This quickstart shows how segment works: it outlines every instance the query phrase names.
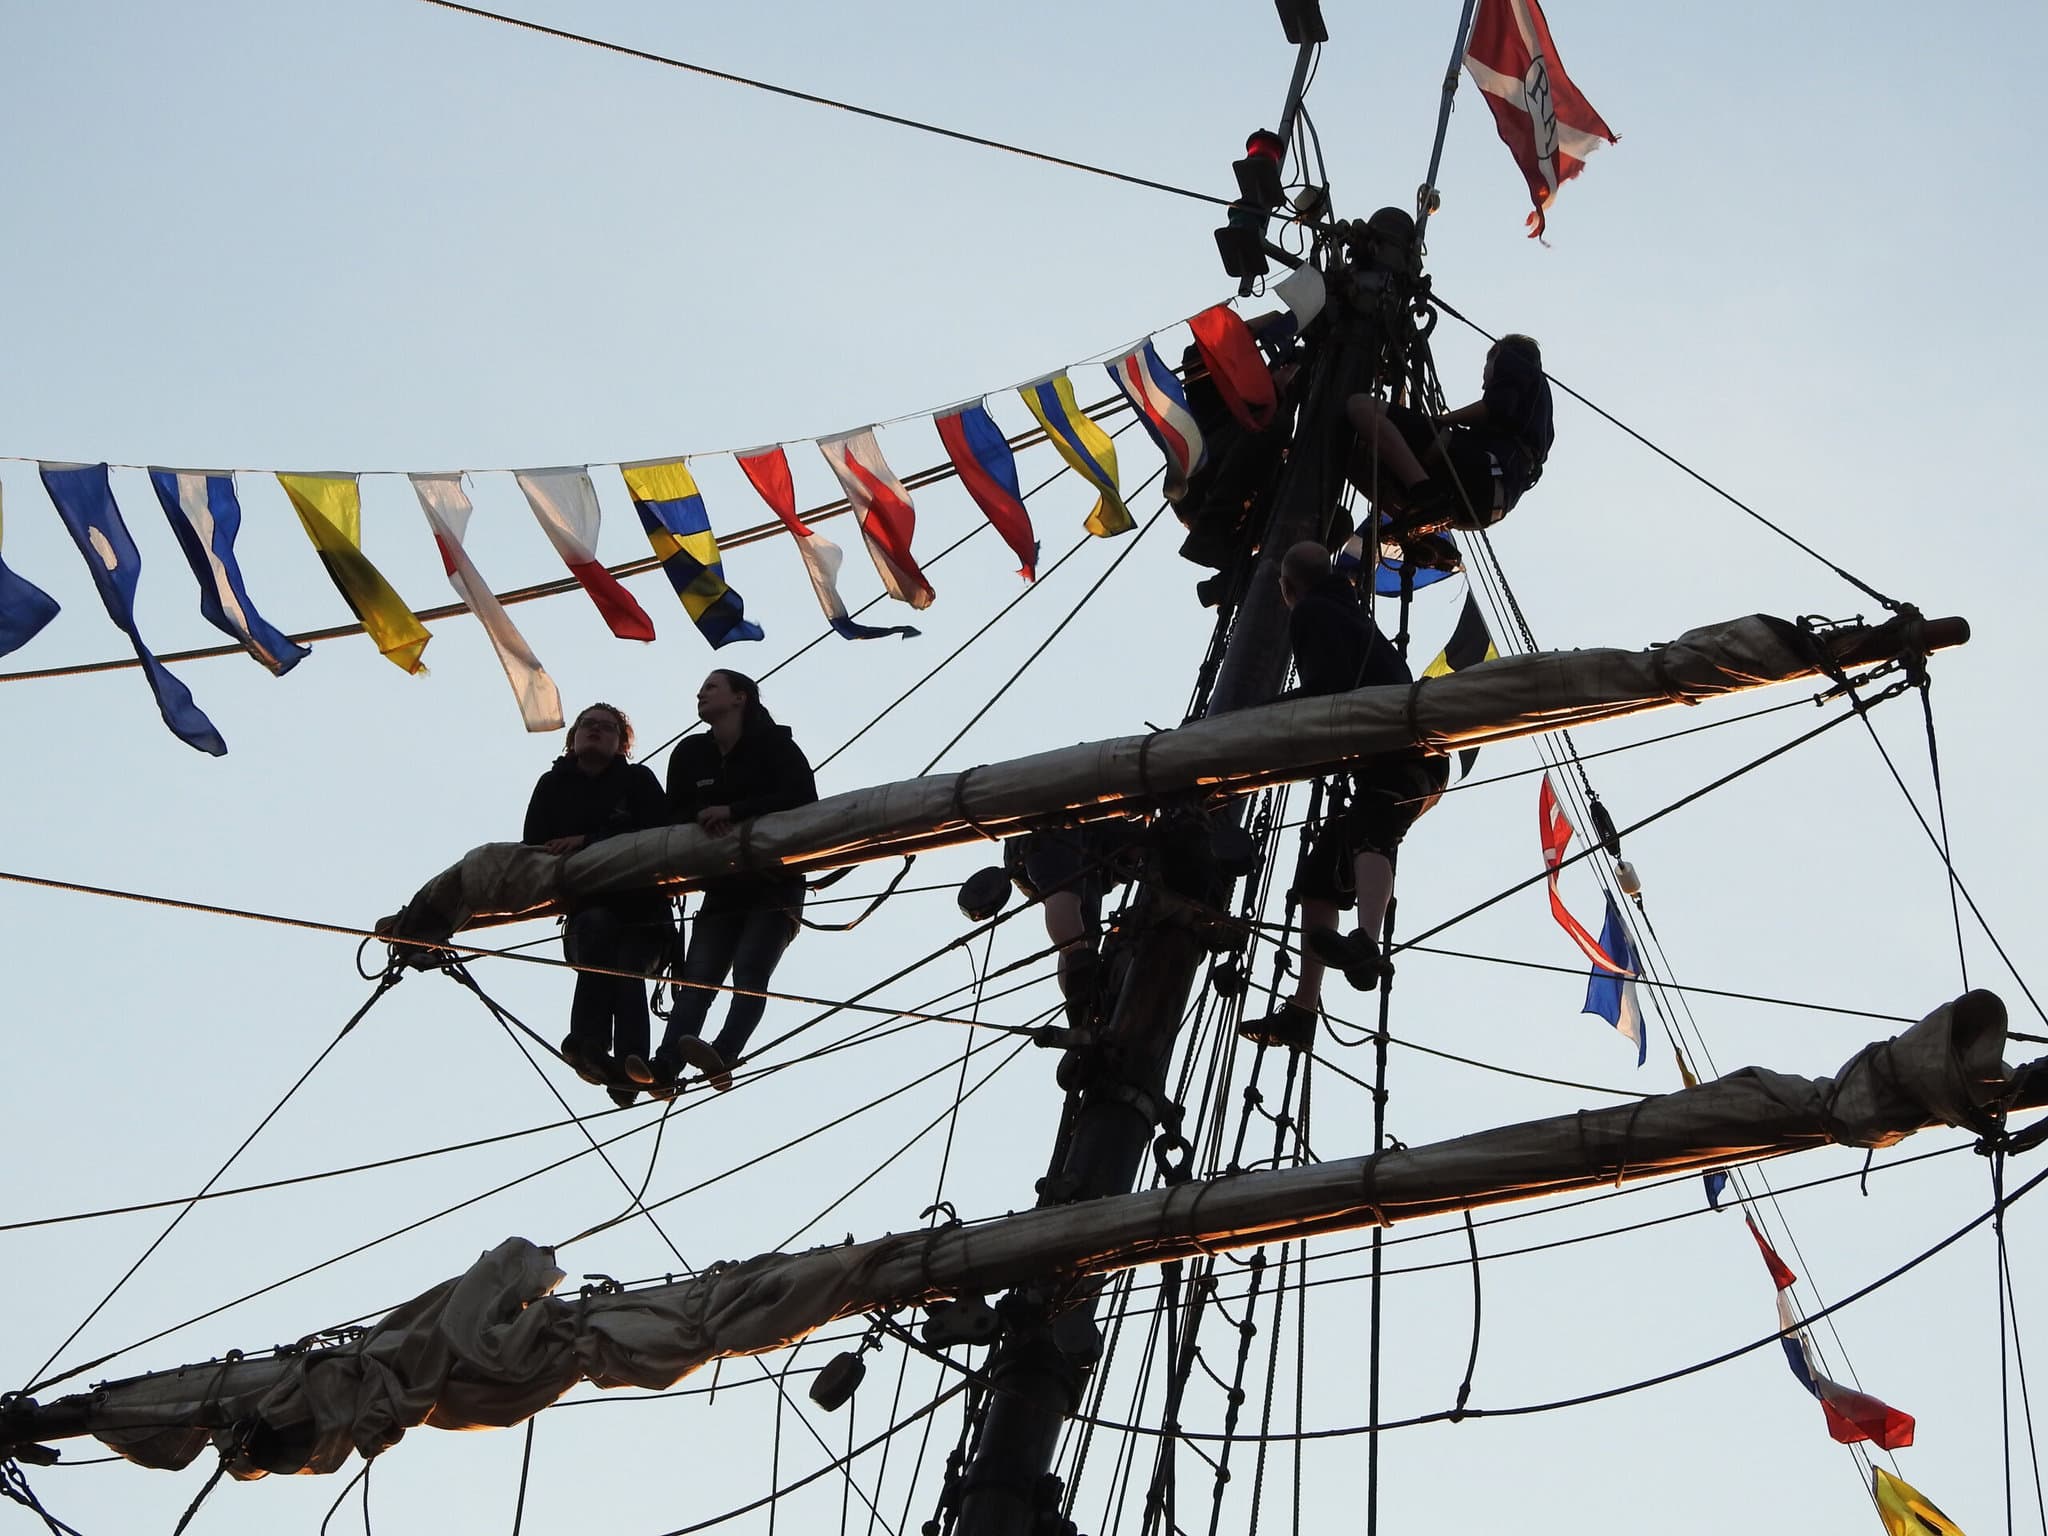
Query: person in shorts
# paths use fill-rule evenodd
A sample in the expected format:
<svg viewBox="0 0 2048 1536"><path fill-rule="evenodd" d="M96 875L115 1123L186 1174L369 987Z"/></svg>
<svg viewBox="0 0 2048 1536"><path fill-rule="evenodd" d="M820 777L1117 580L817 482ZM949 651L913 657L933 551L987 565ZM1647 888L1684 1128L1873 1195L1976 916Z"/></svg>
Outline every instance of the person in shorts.
<svg viewBox="0 0 2048 1536"><path fill-rule="evenodd" d="M1553 442L1552 398L1536 341L1513 333L1496 342L1486 356L1481 398L1438 417L1365 394L1351 396L1346 410L1357 437L1350 464L1350 479L1388 518L1378 529L1380 540L1401 545L1450 529L1481 530L1501 521L1540 476Z"/></svg>
<svg viewBox="0 0 2048 1536"><path fill-rule="evenodd" d="M1005 847L1005 867L1024 896L1041 904L1048 938L1058 951L1058 980L1070 1020L1077 1028L1085 1024L1099 989L1101 966L1099 939L1102 903L1107 890L1130 879L1130 855L1136 851L1144 831L1142 823L1113 821L1074 826L1053 827L1007 840Z"/></svg>
<svg viewBox="0 0 2048 1536"><path fill-rule="evenodd" d="M1414 822L1437 802L1448 781L1449 759L1410 749L1371 757L1329 783L1333 804L1300 860L1291 892L1299 903L1305 946L1291 997L1269 1016L1243 1021L1237 1033L1258 1043L1307 1050L1313 1042L1324 973L1334 967L1359 991L1373 991L1389 971L1380 938L1394 890L1394 854ZM1322 695L1371 686L1405 685L1413 681L1405 661L1366 615L1350 582L1332 570L1328 549L1311 541L1294 545L1283 558L1280 575L1301 695ZM1340 913L1355 908L1358 925L1349 934L1339 931Z"/></svg>

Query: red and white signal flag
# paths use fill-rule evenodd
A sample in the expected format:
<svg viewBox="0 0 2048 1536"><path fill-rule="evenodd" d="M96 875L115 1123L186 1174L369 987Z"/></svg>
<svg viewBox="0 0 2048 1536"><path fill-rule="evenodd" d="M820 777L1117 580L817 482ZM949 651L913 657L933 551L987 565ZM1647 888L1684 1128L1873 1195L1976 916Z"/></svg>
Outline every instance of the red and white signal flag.
<svg viewBox="0 0 2048 1536"><path fill-rule="evenodd" d="M1563 183L1578 174L1586 157L1602 145L1618 139L1567 76L1537 0L1481 0L1463 64L1486 97L1500 135L1525 176L1535 208L1528 221L1531 239L1544 234L1546 210Z"/></svg>

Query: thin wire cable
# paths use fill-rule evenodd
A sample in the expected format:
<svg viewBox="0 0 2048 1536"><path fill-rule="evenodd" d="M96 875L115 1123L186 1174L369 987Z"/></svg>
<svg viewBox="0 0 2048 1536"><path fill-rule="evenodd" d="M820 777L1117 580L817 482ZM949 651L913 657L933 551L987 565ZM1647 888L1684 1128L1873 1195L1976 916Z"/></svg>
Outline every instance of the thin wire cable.
<svg viewBox="0 0 2048 1536"><path fill-rule="evenodd" d="M1033 582L1016 594L992 616L902 692L890 701L814 766L822 770L862 739L900 706L956 660L1029 597L1043 588L1046 581L1091 544L1098 542L1095 535L1086 532ZM1084 604L1096 589L1092 588L1075 605Z"/></svg>
<svg viewBox="0 0 2048 1536"><path fill-rule="evenodd" d="M533 1447L539 1415L535 1414L527 1420L512 1530L512 1536L520 1536L526 1504Z"/></svg>
<svg viewBox="0 0 2048 1536"><path fill-rule="evenodd" d="M889 1428L821 1468L776 1488L761 1498L716 1516L664 1533L664 1536L685 1536L720 1525L764 1507L771 1507L783 1498L837 1471L844 1471L859 1457L930 1414L966 1390L969 1384L964 1381L942 1393L930 1403L892 1424Z"/></svg>
<svg viewBox="0 0 2048 1536"><path fill-rule="evenodd" d="M1578 1407L1630 1395L1710 1370L1780 1342L1789 1332L1781 1330L1699 1361L1622 1385L1553 1400L1501 1408L1467 1408L1462 1415L1467 1419L1520 1417ZM1837 1313L1901 1279L1952 1246L1992 1218L1989 1209L1917 1255L1821 1311L1809 1313L1797 1326L1806 1327L1826 1315ZM1411 1428L1450 1420L1452 1410L1440 1410L1397 1420L1304 1431L1297 1438L1308 1440L1345 1438L1380 1430ZM1154 1436L1164 1433L1144 1424L1098 1421L1098 1427L1128 1434ZM2046 1169L2006 1199L2007 1208L2048 1178ZM1182 1430L1176 1431L1182 1438L1212 1442L1226 1439L1222 1434ZM1297 1437L1275 1434L1274 1439Z"/></svg>
<svg viewBox="0 0 2048 1536"><path fill-rule="evenodd" d="M1860 591L1888 609L1896 611L1900 605L1740 499L1546 370L1544 376L1549 382L1716 495L1819 562ZM1491 342L1500 340L1433 293L1427 302Z"/></svg>
<svg viewBox="0 0 2048 1536"><path fill-rule="evenodd" d="M2039 1519L2043 1532L2048 1532L2048 1494L2045 1494L2029 1389L2017 1314L2017 1295L2012 1280L2008 1253L2001 1253L2001 1265L2005 1293L2011 1316L2014 1360L2018 1377Z"/></svg>
<svg viewBox="0 0 2048 1536"><path fill-rule="evenodd" d="M192 1201L220 1200L370 1172L495 1145L574 1126L579 1122L632 1113L630 1108L614 1107L511 1131L326 1170L199 1193L0 1224L0 1233L99 1219L174 1207ZM808 1052L763 1070L774 1073L816 1061L836 1052L886 1037L888 1032L871 1036L857 1036ZM983 996L984 1001L994 1001L1042 984L1048 977L1033 977L1011 988ZM976 990L970 982L929 999L928 1006L937 1006L955 993ZM644 1127L637 1127L614 1140L641 1133ZM954 890L955 884L933 888Z"/></svg>
<svg viewBox="0 0 2048 1536"><path fill-rule="evenodd" d="M1633 980L1637 987L1759 1003L1791 1009L1820 1012L1887 1023L1910 1024L1920 1022L1916 1017L1705 986L1639 976ZM1423 945L1418 943L1403 946L1410 952L1576 976L1585 974L1584 967L1567 966Z"/></svg>
<svg viewBox="0 0 2048 1536"><path fill-rule="evenodd" d="M1656 735L1632 742L1580 754L1577 761L1584 763L1662 744L1789 710L1812 707L1825 702L1828 695L1822 694L1806 698L1789 700L1744 713ZM1542 762L1533 767L1477 778L1468 778L1446 786L1437 797L1514 781L1552 771L1554 764Z"/></svg>
<svg viewBox="0 0 2048 1536"><path fill-rule="evenodd" d="M697 1272L642 1197L644 1186L637 1191L586 1127L585 1134L592 1149L628 1196L628 1211L605 1226L609 1226L637 1215L643 1216L685 1272L694 1278ZM566 1112L569 1107L555 1084L510 1026L518 1021L479 986L463 967L450 968L449 976L470 991L485 1005ZM821 1448L831 1452L828 1444L800 1405L789 1399L785 1384L776 1379L778 1395ZM747 1356L756 1369L769 1379L775 1379L772 1369L756 1356ZM859 1489L849 1472L847 1482L866 1501L865 1491ZM661 1123L665 1127L668 1112L665 1107Z"/></svg>
<svg viewBox="0 0 2048 1536"><path fill-rule="evenodd" d="M394 970L381 979L372 994L343 1025L336 1035L222 1163L196 1196L184 1203L178 1213L42 1363L22 1392L26 1396L86 1371L113 1357L107 1355L53 1376L44 1374L182 1223L199 1202L274 1119L377 1002L395 985L400 975Z"/></svg>
<svg viewBox="0 0 2048 1536"><path fill-rule="evenodd" d="M1931 695L1931 681L1922 675L1917 692L1921 698L1929 763L1940 832L1939 849L1947 879L1962 990L1970 990L1968 955L1965 942L1945 799Z"/></svg>
<svg viewBox="0 0 2048 1536"><path fill-rule="evenodd" d="M373 938L392 945L430 951L463 960L478 958L503 959L589 974L685 986L737 996L750 996L826 1008L827 1014L848 1011L907 1018L928 1022L967 1023L957 1016L894 1009L888 1006L761 989L743 988L733 984L687 981L651 972L637 972L518 952L521 947L496 948L398 937L356 927L148 893L0 870L0 881L286 927L353 938ZM1010 1027L986 1022L976 1027L1014 1033Z"/></svg>
<svg viewBox="0 0 2048 1536"><path fill-rule="evenodd" d="M892 125L1217 206L1228 207L1231 200L1125 172L871 108L562 29L449 0L424 0L425 4L562 40L814 105L832 108Z"/></svg>
<svg viewBox="0 0 2048 1536"><path fill-rule="evenodd" d="M1626 826L1617 835L1632 834L1805 744L1852 718L1861 718L1854 711L1843 711L1806 732ZM1520 892L1550 879L1554 871L1548 868L1531 876L1394 946L1395 952L1435 936ZM1604 850L1597 840L1584 849L1561 860L1555 869L1561 870Z"/></svg>
<svg viewBox="0 0 2048 1536"><path fill-rule="evenodd" d="M1959 893L1987 939L2037 1013L2048 1022L2048 1007L2044 1007L1989 924L1968 888L1948 858L1941 838L1927 820L1910 788L1874 728L1866 718L1864 722L1866 730L1891 776L1928 839L1942 857L1953 882L1953 891Z"/></svg>
<svg viewBox="0 0 2048 1536"><path fill-rule="evenodd" d="M1167 509L1164 503L1140 528L1077 603L1025 660L994 692L986 702L926 764L920 773L927 773L987 715L1029 668L1037 662L1056 639L1122 565L1150 529L1160 521ZM1139 486L1132 496L1140 494L1165 471L1163 466Z"/></svg>
<svg viewBox="0 0 2048 1536"><path fill-rule="evenodd" d="M586 1146L366 1241L141 1338L80 1368L86 1370L127 1354L382 1245L589 1156L592 1150ZM725 1170L655 1204L670 1204L875 1108L950 1068L946 1061L924 1075L892 1090L745 1163ZM603 1143L608 1147L642 1132L655 1122L646 1121ZM391 1311L393 1306L383 1306L349 1321L356 1322ZM579 1239L572 1236L553 1245L561 1250ZM998 1042L991 1037L975 1048L991 1048ZM602 1114L618 1114L626 1111L608 1110Z"/></svg>

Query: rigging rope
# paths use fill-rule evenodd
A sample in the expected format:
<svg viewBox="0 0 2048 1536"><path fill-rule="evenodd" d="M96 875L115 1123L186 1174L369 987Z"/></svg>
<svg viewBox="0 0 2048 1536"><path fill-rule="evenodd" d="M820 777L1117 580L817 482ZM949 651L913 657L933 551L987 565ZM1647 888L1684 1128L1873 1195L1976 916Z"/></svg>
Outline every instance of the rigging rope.
<svg viewBox="0 0 2048 1536"><path fill-rule="evenodd" d="M1757 522L1783 538L1890 611L1898 612L1900 605L1734 495L1546 370L1544 378L1618 429ZM1500 339L1474 322L1436 294L1430 294L1428 302L1492 343Z"/></svg>
<svg viewBox="0 0 2048 1536"><path fill-rule="evenodd" d="M424 0L425 4L543 35L819 106L828 107L889 124L1193 200L1228 207L1230 199L1002 141L726 71L449 0Z"/></svg>
<svg viewBox="0 0 2048 1536"><path fill-rule="evenodd" d="M54 1375L45 1375L56 1360L113 1299L245 1151L372 1008L401 978L395 966L380 980L375 990L242 1141L237 1145L196 1196L184 1203L176 1215L77 1325L63 1339L33 1375L31 1383L20 1390L27 1396L101 1365L115 1356L105 1355Z"/></svg>
<svg viewBox="0 0 2048 1536"><path fill-rule="evenodd" d="M1520 1417L1572 1408L1625 1396L1695 1375L1780 1343L1789 1334L1778 1331L1700 1361L1636 1381L1560 1399L1501 1408L1466 1408L1462 1416L1469 1419ZM1847 1308L1904 1277L1992 1219L1988 1209L1924 1251L1824 1309L1808 1314L1799 1326L1805 1326ZM1272 1439L1320 1440L1351 1437L1373 1431L1411 1428L1450 1420L1450 1410L1439 1410L1392 1421L1310 1430L1296 1436L1276 1435ZM1164 1432L1143 1424L1097 1421L1098 1427L1133 1435L1156 1436ZM2048 1170L2043 1170L2005 1200L2007 1208L2048 1178ZM1183 1439L1215 1442L1226 1438L1218 1433L1179 1430Z"/></svg>

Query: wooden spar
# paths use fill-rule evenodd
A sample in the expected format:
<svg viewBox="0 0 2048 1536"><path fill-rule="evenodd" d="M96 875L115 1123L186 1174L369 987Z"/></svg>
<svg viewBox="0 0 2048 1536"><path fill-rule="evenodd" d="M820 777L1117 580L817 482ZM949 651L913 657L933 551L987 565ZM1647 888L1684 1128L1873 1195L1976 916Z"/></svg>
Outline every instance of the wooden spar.
<svg viewBox="0 0 2048 1536"><path fill-rule="evenodd" d="M617 836L574 854L558 857L516 844L485 844L430 881L378 930L392 938L438 943L461 929L552 913L564 898L635 888L695 889L712 879L765 868L812 872L1011 835L1039 826L1148 811L1175 799L1228 796L1325 773L1368 756L1412 748L1441 753L1712 698L1961 644L1969 638L1967 621L1903 616L1876 627L1851 626L1813 636L1782 620L1756 615L1690 631L1669 644L1634 652L1605 649L1508 657L1403 687L1383 687L1241 709L1171 730L1098 742L836 795L797 810L762 816L717 839L690 825Z"/></svg>
<svg viewBox="0 0 2048 1536"><path fill-rule="evenodd" d="M93 1434L145 1466L183 1467L220 1432L233 1431L235 1475L335 1469L352 1450L381 1450L413 1423L471 1427L518 1423L581 1380L661 1389L714 1359L778 1349L839 1318L1028 1283L1070 1282L1146 1264L1781 1156L1825 1145L1885 1146L1937 1123L1992 1132L2006 1113L2048 1105L2048 1060L2011 1071L2002 1064L2006 1011L1997 996L1978 990L1940 1008L1898 1038L1866 1047L1832 1078L1806 1079L1750 1067L1696 1088L1367 1157L1194 1181L990 1220L722 1266L685 1282L564 1300L513 1291L480 1295L471 1275L438 1286L353 1341L149 1373L40 1405L23 1397L0 1402L0 1455L34 1454L37 1442ZM521 1244L517 1274L530 1280L549 1252ZM388 1382L408 1407L402 1414L363 1388Z"/></svg>

